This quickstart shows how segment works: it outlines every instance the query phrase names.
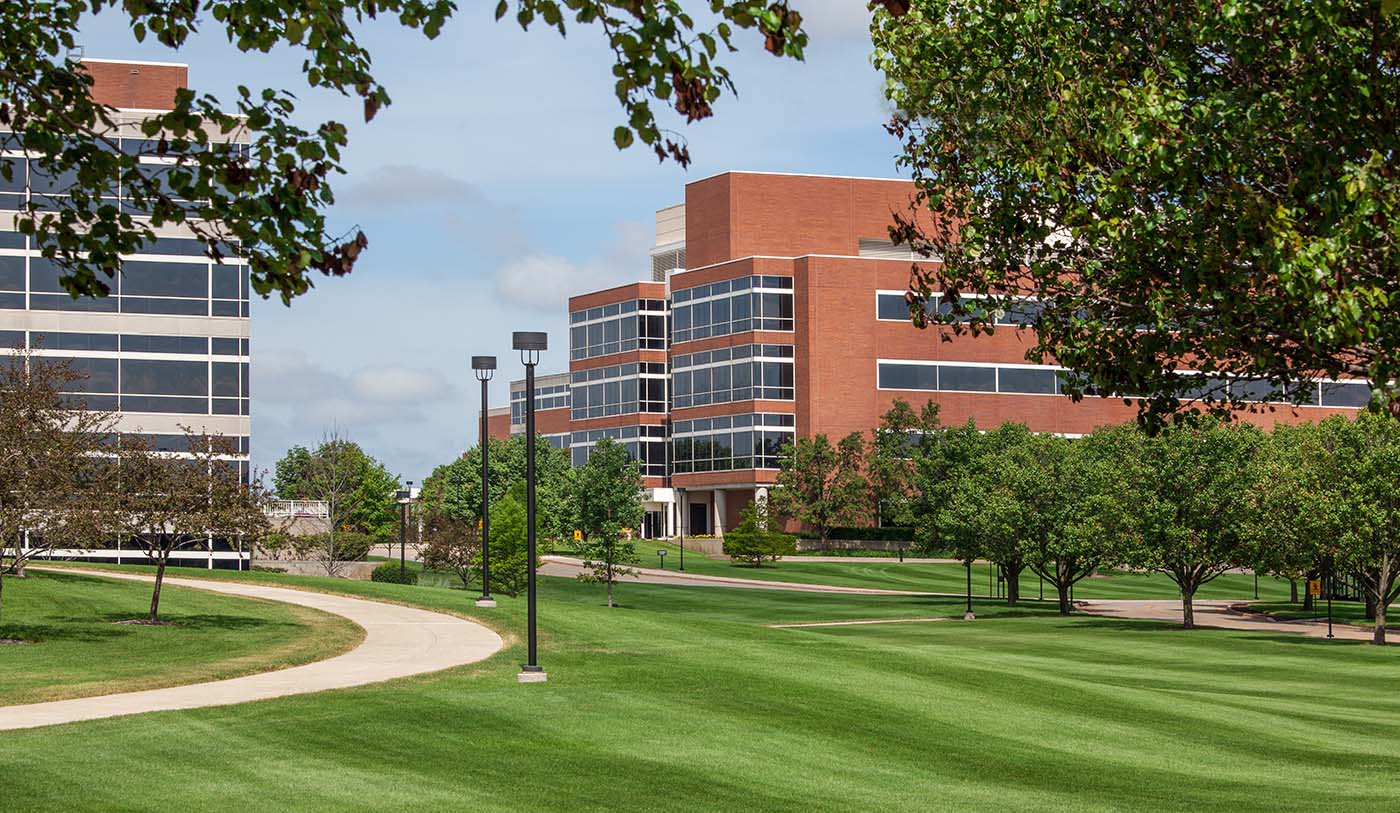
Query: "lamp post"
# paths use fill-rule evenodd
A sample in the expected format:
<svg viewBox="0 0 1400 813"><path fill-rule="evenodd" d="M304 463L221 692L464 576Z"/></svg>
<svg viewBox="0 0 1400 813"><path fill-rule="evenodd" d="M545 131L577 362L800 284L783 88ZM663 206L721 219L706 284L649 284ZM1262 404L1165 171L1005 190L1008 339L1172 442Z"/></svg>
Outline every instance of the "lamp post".
<svg viewBox="0 0 1400 813"><path fill-rule="evenodd" d="M974 620L975 616L972 609L972 561L970 558L965 562L966 574L966 607L964 620Z"/></svg>
<svg viewBox="0 0 1400 813"><path fill-rule="evenodd" d="M678 515L677 528L679 535L679 546L680 550L679 561L679 571L684 571L684 549L685 534L684 530L686 517L685 514L685 502L686 488L676 488L677 495Z"/></svg>
<svg viewBox="0 0 1400 813"><path fill-rule="evenodd" d="M406 539L407 510L412 496L412 481L410 480L406 482L406 488L398 490L397 494L400 507L401 520L400 525L400 573L401 579L406 578L405 549Z"/></svg>
<svg viewBox="0 0 1400 813"><path fill-rule="evenodd" d="M526 418L526 501L527 523L527 660L517 678L519 682L545 682L548 676L537 663L536 514L535 477L535 368L539 361L540 353L547 349L547 334L543 332L513 332L513 349L519 351L526 370L525 396Z"/></svg>
<svg viewBox="0 0 1400 813"><path fill-rule="evenodd" d="M489 449L488 412L488 382L492 379L496 366L496 356L473 356L471 362L475 376L481 383L480 437L479 443L481 454L481 505L482 595L475 603L477 607L494 608L496 603L490 594L489 581L490 572L489 567Z"/></svg>

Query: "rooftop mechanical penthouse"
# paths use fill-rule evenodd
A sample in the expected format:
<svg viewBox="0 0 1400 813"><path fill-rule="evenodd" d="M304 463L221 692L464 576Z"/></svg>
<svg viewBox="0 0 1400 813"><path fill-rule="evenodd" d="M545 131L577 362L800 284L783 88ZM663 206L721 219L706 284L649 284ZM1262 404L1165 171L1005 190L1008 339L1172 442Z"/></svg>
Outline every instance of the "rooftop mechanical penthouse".
<svg viewBox="0 0 1400 813"><path fill-rule="evenodd" d="M1135 419L1135 408L1116 398L1087 398L1077 403L1060 393L1060 367L1026 363L1036 303L997 317L1002 326L993 335L953 336L951 327L914 328L904 301L913 256L887 239L892 211L907 212L914 187L907 181L731 172L687 184L684 204L658 211L652 279L571 298L568 395L558 389L563 377L539 380L539 430L559 446L566 434L575 465L582 465L596 440L607 435L623 443L640 463L647 494L646 536L672 535L680 522L687 534L720 534L737 523L741 509L775 482L781 445L797 436L840 436L873 428L898 397L916 407L936 401L945 424L973 420L982 428L1016 420L1036 431L1072 435ZM1319 382L1310 406L1286 406L1243 416L1266 427L1278 421L1316 420L1328 414L1353 412L1367 403L1370 389L1362 382ZM493 436L522 431L523 418L494 409ZM524 395L522 382L512 384L512 409ZM1248 389L1248 382L1218 382Z"/></svg>

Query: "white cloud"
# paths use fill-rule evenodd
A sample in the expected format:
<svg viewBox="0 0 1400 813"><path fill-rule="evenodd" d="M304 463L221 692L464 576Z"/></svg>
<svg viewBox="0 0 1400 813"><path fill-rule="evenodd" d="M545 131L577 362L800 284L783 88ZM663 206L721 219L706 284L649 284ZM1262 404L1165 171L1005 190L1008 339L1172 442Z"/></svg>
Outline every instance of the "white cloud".
<svg viewBox="0 0 1400 813"><path fill-rule="evenodd" d="M385 403L404 403L434 401L442 399L451 391L448 383L432 371L395 366L381 366L358 370L350 377L354 393L367 400Z"/></svg>
<svg viewBox="0 0 1400 813"><path fill-rule="evenodd" d="M635 221L616 224L614 240L602 257L580 264L563 257L539 252L531 253L508 262L499 269L496 278L496 291L506 301L512 304L555 313L562 313L569 297L626 283L651 279L648 249L652 244L652 234L649 228Z"/></svg>
<svg viewBox="0 0 1400 813"><path fill-rule="evenodd" d="M337 202L350 206L369 206L377 208L400 206L435 205L446 203L484 203L486 198L477 187L461 179L415 165L384 165L358 174L356 182L344 186L337 196Z"/></svg>

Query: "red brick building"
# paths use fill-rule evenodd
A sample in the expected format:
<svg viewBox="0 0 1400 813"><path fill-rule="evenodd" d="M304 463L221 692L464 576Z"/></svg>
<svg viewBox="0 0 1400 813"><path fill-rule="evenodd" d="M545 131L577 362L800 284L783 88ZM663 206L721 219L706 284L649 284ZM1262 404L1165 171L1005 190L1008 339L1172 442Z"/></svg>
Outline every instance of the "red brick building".
<svg viewBox="0 0 1400 813"><path fill-rule="evenodd" d="M1036 303L1009 314L993 335L951 337L950 327L914 328L903 300L913 257L888 241L893 212L907 212L914 187L906 181L727 172L686 186L685 204L658 212L652 280L571 298L570 445L577 466L598 437L610 435L627 444L643 465L648 490L648 535L671 534L680 516L689 535L720 532L736 523L741 509L776 480L777 450L786 439L825 433L834 440L851 432L870 430L898 397L916 406L937 401L944 423L974 422L987 428L1008 420L1026 423L1034 431L1076 435L1135 418L1135 408L1118 399L1088 398L1076 404L1059 392L1059 368L1025 361ZM1364 382L1320 384L1312 407L1278 406L1246 417L1263 425L1355 411L1370 397ZM661 342L647 326L649 316L670 323Z"/></svg>

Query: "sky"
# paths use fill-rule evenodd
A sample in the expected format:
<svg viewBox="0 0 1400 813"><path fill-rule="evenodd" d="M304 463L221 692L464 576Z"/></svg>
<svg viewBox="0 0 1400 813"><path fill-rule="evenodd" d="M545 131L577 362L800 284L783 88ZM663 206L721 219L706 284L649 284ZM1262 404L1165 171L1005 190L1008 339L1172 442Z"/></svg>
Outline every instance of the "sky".
<svg viewBox="0 0 1400 813"><path fill-rule="evenodd" d="M251 313L252 458L255 468L270 470L291 444L314 445L332 429L352 438L402 478L416 482L476 443L480 389L470 370L470 356L495 354L499 364L491 405L506 404L508 381L524 374L509 337L513 330L547 330L551 348L541 358L540 373L567 371L567 297L649 277L655 210L682 202L686 183L729 170L896 177L898 144L882 128L888 118L878 73L870 65L869 14L861 0L807 0L799 3L810 37L805 63L773 58L754 32L739 32L740 53L726 57L740 93L717 102L713 119L683 128L693 160L689 169L658 161L646 147L616 150L611 133L623 117L612 91L611 54L597 29L574 26L566 39L540 26L524 33L510 21L493 22L493 3L465 3L436 41L383 18L362 30L377 76L394 102L365 125L359 101L306 87L296 52L242 53L230 45L213 20L180 51L135 41L122 15L108 10L84 22L82 43L86 57L184 62L193 88L231 100L237 86L287 88L300 98L295 121L308 129L328 118L350 124L345 176L333 180L337 203L329 214L332 235L359 226L370 244L347 278L317 278L315 289L286 307L278 300L254 300Z"/></svg>

